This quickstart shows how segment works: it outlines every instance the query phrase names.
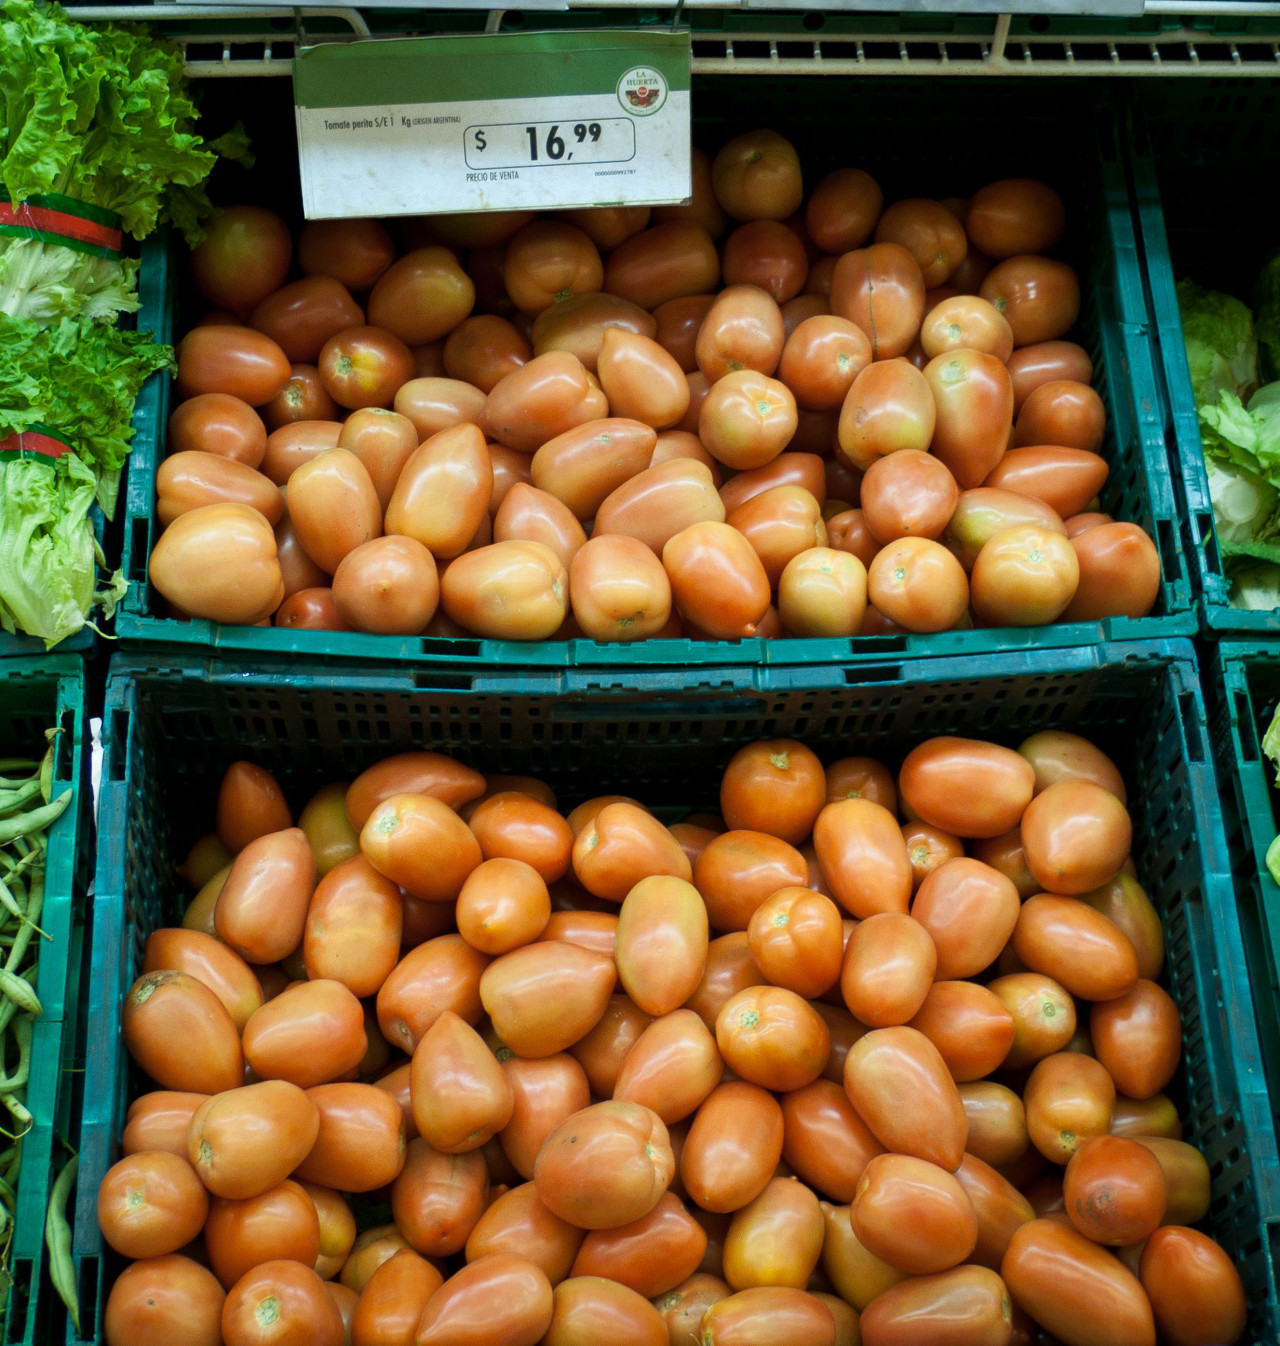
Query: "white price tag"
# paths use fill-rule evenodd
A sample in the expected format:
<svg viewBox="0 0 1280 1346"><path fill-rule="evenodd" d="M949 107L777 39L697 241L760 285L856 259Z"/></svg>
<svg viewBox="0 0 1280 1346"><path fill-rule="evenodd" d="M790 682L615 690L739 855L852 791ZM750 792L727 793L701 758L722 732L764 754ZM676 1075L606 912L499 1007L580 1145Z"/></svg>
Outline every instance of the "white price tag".
<svg viewBox="0 0 1280 1346"><path fill-rule="evenodd" d="M295 60L294 85L304 212L308 218L409 215L493 209L552 209L599 205L671 203L691 195L688 33L642 31L500 34L336 44L304 49Z"/></svg>

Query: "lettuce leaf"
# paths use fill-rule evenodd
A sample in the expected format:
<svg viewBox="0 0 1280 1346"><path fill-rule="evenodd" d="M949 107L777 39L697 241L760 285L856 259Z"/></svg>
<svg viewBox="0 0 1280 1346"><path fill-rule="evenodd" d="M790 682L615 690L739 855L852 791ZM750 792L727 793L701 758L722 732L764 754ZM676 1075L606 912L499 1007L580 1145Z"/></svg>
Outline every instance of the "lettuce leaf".
<svg viewBox="0 0 1280 1346"><path fill-rule="evenodd" d="M7 632L22 632L42 638L49 647L81 630L95 605L101 605L110 616L126 586L118 572L103 591L95 591L95 567L101 557L88 516L95 497L96 475L72 453L57 459L16 459L0 463L0 623Z"/></svg>
<svg viewBox="0 0 1280 1346"><path fill-rule="evenodd" d="M0 316L0 440L10 433L43 425L69 442L85 465L97 476L123 465L133 433L132 414L137 394L148 376L157 370L174 368L172 349L153 342L149 333L130 332L67 318L46 330L30 320Z"/></svg>
<svg viewBox="0 0 1280 1346"><path fill-rule="evenodd" d="M1178 283L1177 290L1194 398L1198 407L1213 404L1224 390L1239 398L1249 397L1258 384L1258 350L1252 314L1246 305L1229 295L1205 289L1188 280Z"/></svg>

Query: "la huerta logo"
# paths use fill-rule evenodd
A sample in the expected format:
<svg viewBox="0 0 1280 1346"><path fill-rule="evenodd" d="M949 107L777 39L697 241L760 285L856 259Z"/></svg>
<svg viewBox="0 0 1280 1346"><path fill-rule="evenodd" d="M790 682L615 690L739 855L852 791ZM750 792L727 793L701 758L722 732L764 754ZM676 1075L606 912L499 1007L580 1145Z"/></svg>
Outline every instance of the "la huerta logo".
<svg viewBox="0 0 1280 1346"><path fill-rule="evenodd" d="M627 71L618 82L617 95L619 102L626 111L637 116L646 116L657 112L665 103L668 93L668 85L664 76L651 66L639 66Z"/></svg>

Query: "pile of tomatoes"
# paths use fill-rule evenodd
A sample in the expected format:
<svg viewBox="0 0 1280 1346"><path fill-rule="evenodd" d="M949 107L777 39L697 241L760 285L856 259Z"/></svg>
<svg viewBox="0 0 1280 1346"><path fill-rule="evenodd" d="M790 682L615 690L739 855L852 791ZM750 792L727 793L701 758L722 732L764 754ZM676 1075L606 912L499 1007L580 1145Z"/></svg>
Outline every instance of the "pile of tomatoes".
<svg viewBox="0 0 1280 1346"><path fill-rule="evenodd" d="M271 774L241 761L221 781L215 832L196 844L180 872L198 891L180 927L152 932L122 1016L127 1050L158 1088L137 1098L97 1202L104 1238L128 1259L105 1308L107 1346L851 1346L1004 1346L1052 1338L1069 1346L1227 1346L1245 1330L1246 1298L1230 1257L1195 1226L1209 1211L1210 1172L1165 1092L1182 1056L1178 1007L1158 983L1165 956L1160 918L1134 875L1124 781L1112 761L1082 737L1048 730L1012 748L950 736L920 742L893 773L866 756L823 764L801 742L773 739L740 749L722 776L719 811L667 825L635 799L602 795L562 815L548 786L529 778L485 776L430 751L396 755L312 797L296 820Z"/></svg>
<svg viewBox="0 0 1280 1346"><path fill-rule="evenodd" d="M294 245L281 218L251 205L223 210L191 258L196 286L215 307L181 341L168 452L156 479L161 535L150 559L150 578L172 614L230 623L522 640L853 636L1146 616L1159 599L1160 557L1142 527L1096 512L1110 466L1101 454L1106 420L1087 351L1068 340L1083 302L1077 272L1049 254L1065 230L1065 206L1050 186L1027 178L991 182L969 199L885 201L876 180L857 168L833 171L806 194L796 150L774 131L736 137L713 160L695 151L692 201L682 206L443 216L389 222L401 244L374 219L309 222Z"/></svg>

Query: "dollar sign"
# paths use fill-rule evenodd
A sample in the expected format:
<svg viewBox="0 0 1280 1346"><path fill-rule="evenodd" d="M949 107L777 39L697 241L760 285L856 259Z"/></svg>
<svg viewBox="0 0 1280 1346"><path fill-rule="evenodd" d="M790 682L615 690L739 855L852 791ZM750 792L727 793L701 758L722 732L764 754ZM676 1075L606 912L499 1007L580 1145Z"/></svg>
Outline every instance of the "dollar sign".
<svg viewBox="0 0 1280 1346"><path fill-rule="evenodd" d="M484 131L478 128L475 132L476 149L483 150L487 148L487 144Z"/></svg>

